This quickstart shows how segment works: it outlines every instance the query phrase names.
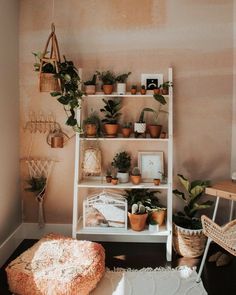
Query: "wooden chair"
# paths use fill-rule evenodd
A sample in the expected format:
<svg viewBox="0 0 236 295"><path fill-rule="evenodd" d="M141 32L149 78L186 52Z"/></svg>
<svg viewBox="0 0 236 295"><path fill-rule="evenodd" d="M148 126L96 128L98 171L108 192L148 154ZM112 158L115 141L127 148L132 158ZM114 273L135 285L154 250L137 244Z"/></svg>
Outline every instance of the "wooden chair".
<svg viewBox="0 0 236 295"><path fill-rule="evenodd" d="M203 215L201 218L203 229L204 234L207 236L211 243L211 241L213 241L219 245L224 249L233 255L236 256L236 219L229 222L225 225L221 227L221 226L217 225L214 221L207 217L207 216ZM197 283L198 281L199 283L202 270L202 266L204 265L206 259L206 255L204 255L201 264L197 279Z"/></svg>

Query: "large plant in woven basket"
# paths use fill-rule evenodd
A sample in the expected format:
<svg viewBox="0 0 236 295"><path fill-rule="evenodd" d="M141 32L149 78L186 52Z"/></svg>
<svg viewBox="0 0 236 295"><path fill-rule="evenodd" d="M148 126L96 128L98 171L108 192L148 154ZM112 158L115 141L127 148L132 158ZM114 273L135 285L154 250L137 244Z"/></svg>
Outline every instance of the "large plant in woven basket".
<svg viewBox="0 0 236 295"><path fill-rule="evenodd" d="M173 245L176 252L180 255L186 257L197 257L202 255L205 246L206 238L204 234L203 235L201 220L197 216L199 211L208 208L212 206L213 202L209 200L205 201L201 201L204 192L206 187L210 185L210 182L207 180L196 180L191 182L182 175L178 174L179 180L185 190L185 192L180 191L176 189L172 191L184 204L184 208L182 212L177 212L173 217L174 224L173 225Z"/></svg>

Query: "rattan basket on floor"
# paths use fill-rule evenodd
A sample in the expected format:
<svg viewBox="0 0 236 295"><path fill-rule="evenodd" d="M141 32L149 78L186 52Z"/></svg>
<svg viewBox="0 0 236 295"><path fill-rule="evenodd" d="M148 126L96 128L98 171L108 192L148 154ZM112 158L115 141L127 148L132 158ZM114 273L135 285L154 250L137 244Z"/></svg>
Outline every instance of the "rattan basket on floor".
<svg viewBox="0 0 236 295"><path fill-rule="evenodd" d="M186 229L176 225L177 224L173 224L173 245L174 249L178 254L182 256L191 258L198 257L202 255L204 251L206 241L207 237L203 234L203 230L196 230Z"/></svg>

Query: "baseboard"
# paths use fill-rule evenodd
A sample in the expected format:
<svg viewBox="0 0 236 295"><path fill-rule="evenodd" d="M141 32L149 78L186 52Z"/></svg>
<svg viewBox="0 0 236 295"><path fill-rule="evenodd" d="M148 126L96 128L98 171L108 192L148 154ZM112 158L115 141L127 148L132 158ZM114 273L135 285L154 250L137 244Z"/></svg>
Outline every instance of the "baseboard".
<svg viewBox="0 0 236 295"><path fill-rule="evenodd" d="M70 224L45 224L44 228L39 228L38 224L36 223L22 223L22 224L18 226L14 232L0 245L0 268L3 265L15 250L24 239L39 239L46 234L49 233L53 232L54 233L58 233L63 235L70 236L72 235L72 225Z"/></svg>
<svg viewBox="0 0 236 295"><path fill-rule="evenodd" d="M22 235L22 227L23 223L16 228L16 229L0 246L0 268L4 264L11 255L23 240Z"/></svg>

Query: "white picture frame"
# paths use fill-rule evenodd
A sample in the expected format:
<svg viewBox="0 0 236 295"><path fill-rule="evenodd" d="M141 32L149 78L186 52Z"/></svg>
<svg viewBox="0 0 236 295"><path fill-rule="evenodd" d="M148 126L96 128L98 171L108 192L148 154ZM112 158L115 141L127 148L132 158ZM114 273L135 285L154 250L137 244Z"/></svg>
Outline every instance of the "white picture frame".
<svg viewBox="0 0 236 295"><path fill-rule="evenodd" d="M161 151L142 151L138 152L138 166L140 170L143 183L144 182L152 182L154 178L157 178L162 179L162 175L164 172L164 153Z"/></svg>
<svg viewBox="0 0 236 295"><path fill-rule="evenodd" d="M153 86L161 87L160 86L162 83L163 85L163 74L157 74L153 73L155 74L141 74L141 85L145 85L147 91L154 90L152 89L157 88Z"/></svg>

